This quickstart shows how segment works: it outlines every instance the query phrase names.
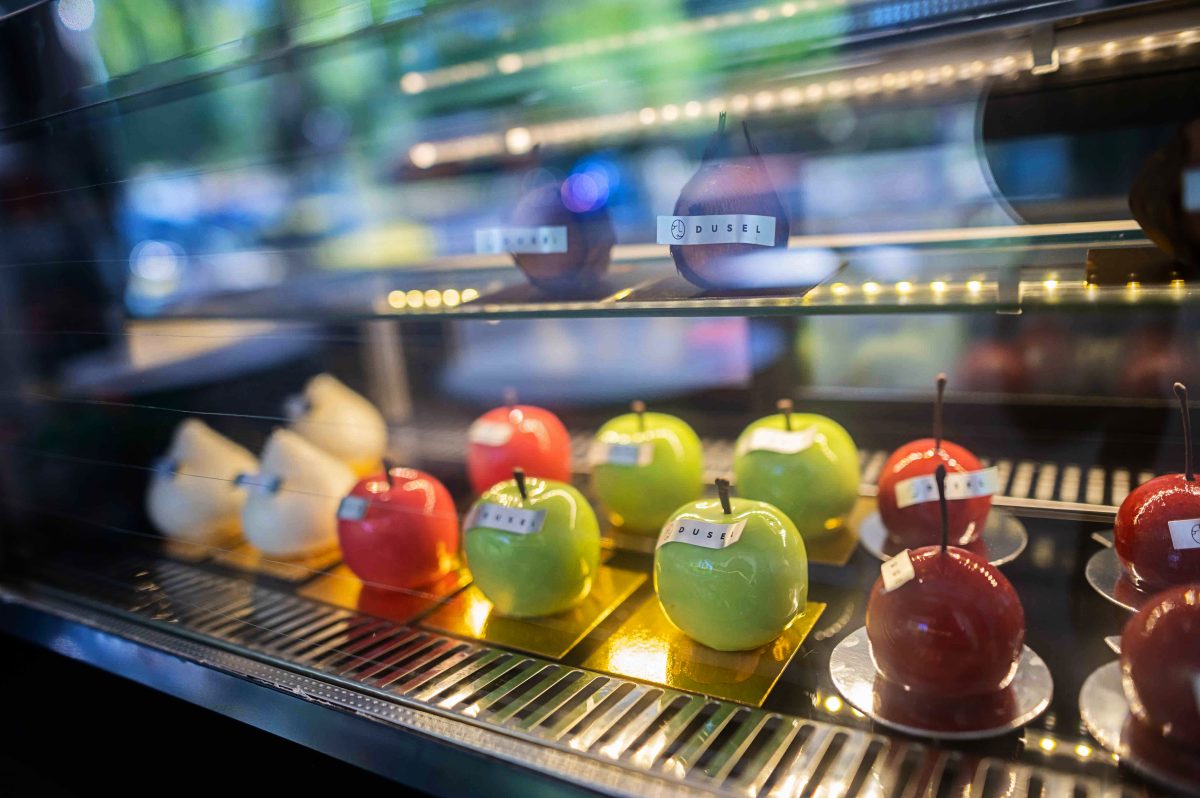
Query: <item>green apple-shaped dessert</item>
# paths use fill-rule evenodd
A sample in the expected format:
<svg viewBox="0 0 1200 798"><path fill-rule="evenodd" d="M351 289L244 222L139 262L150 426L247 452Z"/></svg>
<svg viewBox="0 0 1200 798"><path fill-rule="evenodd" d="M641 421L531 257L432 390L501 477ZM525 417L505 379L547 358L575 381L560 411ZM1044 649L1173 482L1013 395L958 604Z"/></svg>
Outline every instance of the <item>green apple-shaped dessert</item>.
<svg viewBox="0 0 1200 798"><path fill-rule="evenodd" d="M646 412L644 403L637 401L632 404L633 412L613 418L599 429L591 451L593 490L603 504L612 527L618 530L647 535L657 534L666 520L676 508L701 496L703 492L703 460L701 442L691 427L681 419L667 414Z"/></svg>
<svg viewBox="0 0 1200 798"><path fill-rule="evenodd" d="M794 413L791 400L779 401L780 413L763 418L749 425L738 438L735 450L734 471L739 493L743 496L772 504L787 514L805 539L814 539L838 530L857 499L860 475L859 457L855 443L843 427L831 419L817 414Z"/></svg>
<svg viewBox="0 0 1200 798"><path fill-rule="evenodd" d="M486 491L471 509L465 521L464 546L466 560L475 583L499 614L511 617L532 617L559 613L578 605L589 593L598 568L600 539L595 513L577 489L562 482L526 477L522 469L515 469L513 479L496 484Z"/></svg>
<svg viewBox="0 0 1200 798"><path fill-rule="evenodd" d="M701 644L722 651L752 650L777 638L805 608L808 589L807 549L795 526L782 511L764 502L729 497L729 482L718 479L719 499L703 499L681 506L668 521L660 535L654 561L654 586L665 614L676 627Z"/></svg>

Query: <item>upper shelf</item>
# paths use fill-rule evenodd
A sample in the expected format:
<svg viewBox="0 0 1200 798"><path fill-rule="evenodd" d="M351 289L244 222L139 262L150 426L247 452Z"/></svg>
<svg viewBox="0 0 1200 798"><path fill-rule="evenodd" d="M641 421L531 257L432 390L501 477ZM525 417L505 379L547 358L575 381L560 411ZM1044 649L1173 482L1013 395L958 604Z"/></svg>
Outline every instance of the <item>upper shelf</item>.
<svg viewBox="0 0 1200 798"><path fill-rule="evenodd" d="M1088 250L1141 248L1147 242L1133 221L1122 221L831 236L793 236L784 262L806 277L787 287L718 293L693 286L678 275L666 247L651 244L617 246L606 282L593 291L575 296L551 296L532 287L506 256L471 256L441 261L436 268L345 273L315 272L289 279L272 288L179 302L147 318L289 319L347 321L388 318L406 320L642 316L725 316L947 312L1016 312L1040 308L1135 308L1179 306L1200 298L1200 289L1180 280L1164 285L1144 285L1136 281L1116 286L1086 285L1085 268Z"/></svg>

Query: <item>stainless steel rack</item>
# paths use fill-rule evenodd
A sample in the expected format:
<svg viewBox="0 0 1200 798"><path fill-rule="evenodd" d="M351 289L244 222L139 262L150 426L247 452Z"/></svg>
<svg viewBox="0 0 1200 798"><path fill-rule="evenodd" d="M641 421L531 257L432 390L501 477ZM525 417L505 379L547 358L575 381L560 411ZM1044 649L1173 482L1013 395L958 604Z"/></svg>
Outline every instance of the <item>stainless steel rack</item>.
<svg viewBox="0 0 1200 798"><path fill-rule="evenodd" d="M632 795L708 793L731 796L943 796L1137 796L1147 794L1137 787L1115 787L1095 779L1026 764L975 756L602 675L437 634L292 596L266 587L147 555L129 557L86 572L59 566L41 571L30 585L17 592L0 587L0 599L59 603L57 611L102 627L115 623L124 637L143 638L197 660L390 724L412 727L441 721L443 730L472 729L457 742L590 788ZM551 763L533 760L519 742L539 744L533 749L564 754Z"/></svg>

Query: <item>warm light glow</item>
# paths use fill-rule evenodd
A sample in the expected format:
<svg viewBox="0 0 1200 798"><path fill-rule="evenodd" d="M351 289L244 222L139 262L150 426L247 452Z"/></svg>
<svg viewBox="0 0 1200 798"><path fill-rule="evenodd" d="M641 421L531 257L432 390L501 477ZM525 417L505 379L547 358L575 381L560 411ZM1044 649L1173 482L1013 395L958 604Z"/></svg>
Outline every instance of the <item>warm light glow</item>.
<svg viewBox="0 0 1200 798"><path fill-rule="evenodd" d="M1042 749L1048 752L1054 751L1056 749L1057 745L1056 741L1048 737L1043 737L1039 744Z"/></svg>
<svg viewBox="0 0 1200 798"><path fill-rule="evenodd" d="M441 306L442 296L439 291L432 289L424 291L424 302L427 307L435 308Z"/></svg>
<svg viewBox="0 0 1200 798"><path fill-rule="evenodd" d="M947 284L943 281L933 281L930 286L932 291L939 294L944 292L947 288Z"/></svg>
<svg viewBox="0 0 1200 798"><path fill-rule="evenodd" d="M424 294L419 290L414 289L407 292L406 295L407 304L411 307L416 308L421 308L424 304Z"/></svg>
<svg viewBox="0 0 1200 798"><path fill-rule="evenodd" d="M1140 282L1135 280L1127 282L1126 288L1133 291L1136 291L1140 289Z"/></svg>
<svg viewBox="0 0 1200 798"><path fill-rule="evenodd" d="M754 10L752 15L754 20L758 22L764 22L770 19L771 14L769 8L761 7Z"/></svg>
<svg viewBox="0 0 1200 798"><path fill-rule="evenodd" d="M896 284L896 289L899 294L909 294L913 289L913 283L906 281L901 281Z"/></svg>
<svg viewBox="0 0 1200 798"><path fill-rule="evenodd" d="M516 127L508 130L505 135L505 144L507 149L513 154L523 154L528 152L532 149L533 143L533 138L531 133L527 128L521 127Z"/></svg>
<svg viewBox="0 0 1200 798"><path fill-rule="evenodd" d="M404 74L400 80L400 87L405 93L414 94L424 91L427 87L427 83L426 79L421 73L414 72Z"/></svg>
<svg viewBox="0 0 1200 798"><path fill-rule="evenodd" d="M651 125L657 120L657 112L654 108L646 107L639 112L638 117L639 121L644 125Z"/></svg>
<svg viewBox="0 0 1200 798"><path fill-rule="evenodd" d="M978 294L982 288L982 282L978 280L972 280L967 282L967 287L968 291L972 294Z"/></svg>
<svg viewBox="0 0 1200 798"><path fill-rule="evenodd" d="M781 92L781 99L786 105L793 106L801 104L804 98L803 93L799 88L791 87Z"/></svg>
<svg viewBox="0 0 1200 798"><path fill-rule="evenodd" d="M763 91L756 94L754 100L755 107L760 110L766 110L772 107L774 103L774 95L768 91Z"/></svg>
<svg viewBox="0 0 1200 798"><path fill-rule="evenodd" d="M1102 46L1101 50L1105 55L1109 55L1114 54L1116 50L1118 45L1115 41L1108 41Z"/></svg>
<svg viewBox="0 0 1200 798"><path fill-rule="evenodd" d="M524 59L519 54L510 53L500 56L497 60L497 69L504 74L512 74L521 70L524 65Z"/></svg>
<svg viewBox="0 0 1200 798"><path fill-rule="evenodd" d="M387 299L389 305L395 309L403 309L406 305L405 292L398 290L394 290L389 293Z"/></svg>
<svg viewBox="0 0 1200 798"><path fill-rule="evenodd" d="M442 294L442 300L443 304L449 307L455 307L460 303L461 299L459 292L455 289L446 289Z"/></svg>
<svg viewBox="0 0 1200 798"><path fill-rule="evenodd" d="M793 17L797 12L797 7L795 3L788 2L781 5L779 10L782 17Z"/></svg>
<svg viewBox="0 0 1200 798"><path fill-rule="evenodd" d="M423 169L429 168L436 164L438 155L436 147L432 144L427 142L423 142L414 145L409 152L409 156L412 163L417 167Z"/></svg>
<svg viewBox="0 0 1200 798"><path fill-rule="evenodd" d="M1075 753L1081 758L1088 758L1092 753L1092 749L1088 746L1084 744L1078 744L1075 748Z"/></svg>
<svg viewBox="0 0 1200 798"><path fill-rule="evenodd" d="M478 298L479 294L477 290L473 288L467 288L461 292L461 301L464 303L470 302Z"/></svg>
<svg viewBox="0 0 1200 798"><path fill-rule="evenodd" d="M849 287L845 284L840 282L832 284L831 289L832 293L837 296L842 296L849 292Z"/></svg>
<svg viewBox="0 0 1200 798"><path fill-rule="evenodd" d="M1044 288L1048 291L1052 292L1056 289L1060 282L1056 279L1046 279L1043 283Z"/></svg>
<svg viewBox="0 0 1200 798"><path fill-rule="evenodd" d="M748 109L750 102L749 98L745 95L739 94L733 97L730 102L731 109L735 112L740 113Z"/></svg>
<svg viewBox="0 0 1200 798"><path fill-rule="evenodd" d="M672 104L670 104L663 107L661 111L661 118L667 122L672 122L679 118L679 110L677 106Z"/></svg>
<svg viewBox="0 0 1200 798"><path fill-rule="evenodd" d="M684 113L686 117L693 118L698 116L702 113L703 105L698 101L693 100L687 103L684 108Z"/></svg>
<svg viewBox="0 0 1200 798"><path fill-rule="evenodd" d="M843 703L839 696L831 695L826 698L824 702L824 706L827 711L834 714L839 713L843 707Z"/></svg>
<svg viewBox="0 0 1200 798"><path fill-rule="evenodd" d="M879 293L880 289L880 285L875 282L867 282L862 285L863 292L868 295L875 295Z"/></svg>
<svg viewBox="0 0 1200 798"><path fill-rule="evenodd" d="M1170 282L1170 286L1174 289L1181 289L1185 287L1185 281L1182 279L1174 279Z"/></svg>

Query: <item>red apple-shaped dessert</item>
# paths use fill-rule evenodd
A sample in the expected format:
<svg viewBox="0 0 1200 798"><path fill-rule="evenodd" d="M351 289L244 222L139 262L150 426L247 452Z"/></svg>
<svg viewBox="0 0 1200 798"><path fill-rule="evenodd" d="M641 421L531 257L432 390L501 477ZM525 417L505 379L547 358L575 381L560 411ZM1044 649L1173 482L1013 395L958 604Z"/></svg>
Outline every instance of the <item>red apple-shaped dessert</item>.
<svg viewBox="0 0 1200 798"><path fill-rule="evenodd" d="M1180 402L1185 438L1185 473L1159 476L1141 485L1127 495L1118 511L1114 527L1116 552L1132 582L1141 589L1155 589L1187 582L1200 581L1200 484L1193 473L1190 423L1186 388L1180 383L1175 383L1175 390Z"/></svg>
<svg viewBox="0 0 1200 798"><path fill-rule="evenodd" d="M513 259L532 284L549 293L568 293L595 285L603 276L609 266L611 250L616 240L614 226L592 177L586 174L574 175L563 182L552 181L533 188L519 200L512 213L512 228L507 234L522 238L522 243L510 243Z"/></svg>
<svg viewBox="0 0 1200 798"><path fill-rule="evenodd" d="M449 492L437 479L421 471L389 466L384 473L367 477L359 481L340 505L338 513L338 536L345 563L363 582L371 586L405 589L428 585L455 567L459 541L459 526L455 505Z"/></svg>
<svg viewBox="0 0 1200 798"><path fill-rule="evenodd" d="M786 247L789 235L788 215L768 175L763 160L744 123L742 128L747 150L744 155L736 156L734 139L725 129L726 116L722 112L717 130L703 154L702 161L696 173L683 188L675 205L673 217L659 217L659 243L670 243L670 251L680 273L691 282L703 288L738 288L744 285L738 278L739 270L729 265L731 260L762 252L767 247Z"/></svg>
<svg viewBox="0 0 1200 798"><path fill-rule="evenodd" d="M977 540L982 531L991 508L992 493L996 488L994 471L984 469L978 459L968 450L954 443L941 439L941 422L945 375L938 375L935 407L935 437L916 440L900 447L892 453L883 466L878 483L878 508L892 544L904 547L920 547L940 542L939 506L932 478L939 465L946 469L950 481L947 494L948 540L951 545L965 546Z"/></svg>
<svg viewBox="0 0 1200 798"><path fill-rule="evenodd" d="M944 544L903 552L885 563L868 599L865 623L874 661L881 676L915 693L935 694L941 697L969 696L993 693L1008 686L1016 672L1024 644L1025 622L1022 604L1010 582L981 556ZM935 471L940 483L945 478L944 466Z"/></svg>
<svg viewBox="0 0 1200 798"><path fill-rule="evenodd" d="M1121 667L1123 688L1134 717L1166 739L1185 747L1200 750L1200 582L1169 589L1155 596L1127 622L1121 640Z"/></svg>
<svg viewBox="0 0 1200 798"><path fill-rule="evenodd" d="M571 473L571 444L568 432L557 416L545 409L527 405L511 404L486 412L472 424L468 434L469 446L467 456L468 476L474 492L479 495L497 483L510 479L515 468L522 468L528 476L570 483Z"/></svg>

